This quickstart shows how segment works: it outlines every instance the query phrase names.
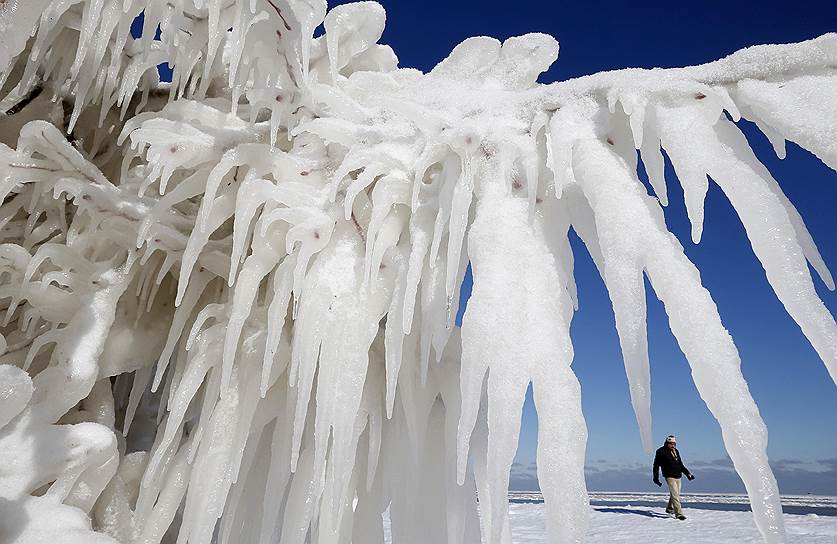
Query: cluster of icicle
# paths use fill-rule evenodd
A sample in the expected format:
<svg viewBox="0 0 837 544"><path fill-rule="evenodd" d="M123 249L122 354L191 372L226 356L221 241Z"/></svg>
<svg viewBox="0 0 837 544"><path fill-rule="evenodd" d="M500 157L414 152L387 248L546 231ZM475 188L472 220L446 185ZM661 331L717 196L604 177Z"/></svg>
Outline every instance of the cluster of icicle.
<svg viewBox="0 0 837 544"><path fill-rule="evenodd" d="M815 292L808 262L831 289L834 283L799 215L734 124L742 117L758 124L782 157L789 139L837 169L837 35L788 46L757 46L704 66L665 70L624 70L541 86L535 79L557 59L558 43L547 35L467 39L429 73L399 68L391 48L377 43L384 29L384 9L369 1L326 10L325 0L7 0L0 4L0 198L0 521L11 542L113 543L381 543L387 509L395 543L510 543L507 491L525 393L531 382L539 420L537 463L551 543L581 542L589 516L583 469L586 434L568 329L577 303L569 228L586 243L610 294L643 445L651 447L650 380L645 323L645 276L662 302L703 399L720 424L727 450L750 495L756 523L768 544L785 541L777 486L766 458L766 429L740 371L739 355L695 269L662 219L664 148L683 187L695 243L699 240L709 176L723 190L738 213L772 286L837 380L837 326ZM459 333L452 324L466 263L472 263L475 286ZM175 69L172 83L160 83L156 66L166 61ZM655 196L637 178L637 149ZM130 25L144 11L143 37L131 39Z"/></svg>

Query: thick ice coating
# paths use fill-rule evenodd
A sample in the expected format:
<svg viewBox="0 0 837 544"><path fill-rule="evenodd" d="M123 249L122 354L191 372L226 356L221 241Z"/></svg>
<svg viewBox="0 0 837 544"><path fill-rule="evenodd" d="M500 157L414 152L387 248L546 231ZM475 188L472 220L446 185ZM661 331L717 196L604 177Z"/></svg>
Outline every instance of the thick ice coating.
<svg viewBox="0 0 837 544"><path fill-rule="evenodd" d="M528 385L532 381L540 424L537 457L540 486L547 503L549 530L553 539L562 542L580 542L587 527L588 505L583 469L586 429L581 410L580 387L570 368L573 352L569 334L572 304L569 294L561 285L555 260L546 245L539 219L530 225L526 198L513 196L492 167L503 169L501 164L486 166L475 222L471 226L468 246L474 277L474 289L462 324L462 415L460 420L458 454L460 483L464 481L472 431L477 418L485 379L488 431L485 489L480 488L480 502L487 542L500 544L507 522L509 472L517 449L523 403Z"/></svg>
<svg viewBox="0 0 837 544"><path fill-rule="evenodd" d="M837 168L837 34L797 44L756 46L709 64L681 69L623 70L548 84L536 82L558 57L558 41L537 33L506 39L468 38L427 74L403 67L382 38L386 14L377 2L347 3L329 11L323 0L9 0L0 3L0 493L0 524L13 528L17 542L370 544L384 542L383 513L389 511L395 543L510 544L507 492L525 394L531 384L538 416L537 476L546 502L548 541L562 544L583 542L589 511L584 476L586 433L569 332L574 312L585 299L575 286L570 228L581 237L609 292L642 446L652 447L651 378L645 311L646 280L663 303L700 395L719 423L727 450L750 496L755 522L767 544L785 543L778 490L766 456L767 432L740 369L739 354L695 268L663 221L665 150L683 187L694 242L700 241L708 183L718 183L736 210L774 291L837 380L837 324L817 295L809 264L830 290L834 280L799 212L749 146L735 122L748 118L764 132L781 158L788 139ZM475 285L460 331L454 325L460 285L470 262ZM174 69L172 83L160 82L156 66L166 61ZM651 196L636 176L640 157L655 193ZM142 12L145 32L134 39L129 30Z"/></svg>

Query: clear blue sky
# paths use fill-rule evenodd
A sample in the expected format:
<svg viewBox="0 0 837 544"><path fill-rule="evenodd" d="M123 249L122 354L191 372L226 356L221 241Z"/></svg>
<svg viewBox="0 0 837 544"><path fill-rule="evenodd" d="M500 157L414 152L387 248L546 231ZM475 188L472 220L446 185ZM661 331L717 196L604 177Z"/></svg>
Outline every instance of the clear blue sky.
<svg viewBox="0 0 837 544"><path fill-rule="evenodd" d="M500 39L535 31L550 33L561 42L560 58L540 80L548 83L600 71L628 67L672 67L709 62L748 45L799 41L837 30L837 1L797 2L598 2L455 0L382 0L389 16L382 42L393 46L402 66L429 70L464 38L485 34ZM837 494L837 390L810 345L776 299L730 205L717 187L710 187L706 205L706 224L701 245L692 245L681 192L673 172L667 164L670 205L665 211L667 225L681 240L689 257L696 263L741 353L743 371L770 431L769 453L783 493ZM589 431L587 463L589 488L597 490L655 490L650 481L650 458L642 451L630 402L611 307L605 288L582 244L573 236L580 307L571 326L576 356L573 367L582 385L583 408ZM723 448L719 428L694 389L687 364L669 330L663 309L649 288L648 317L653 389L654 440L676 432L684 458L699 478L687 486L690 491L742 491L741 483L731 470ZM778 160L762 135L743 123L749 141L802 214L832 272L837 272L837 175L810 154L790 143L786 160ZM537 436L537 417L529 397L524 410L522 435L511 485L519 489L534 489L533 468ZM837 313L837 294L831 293L817 280L818 291L833 315Z"/></svg>
<svg viewBox="0 0 837 544"><path fill-rule="evenodd" d="M402 66L429 70L463 38L486 34L500 39L538 30L555 36L562 45L557 63L540 80L547 82L623 67L671 67L709 62L748 45L799 41L837 30L837 2L595 2L532 1L446 0L419 1L383 0L388 16L382 43L393 46ZM769 453L783 493L837 494L837 391L818 357L774 295L730 205L717 187L710 188L706 206L706 227L701 245L692 244L680 189L669 164L666 170L671 203L665 211L667 223L698 268L741 352L743 371L770 431ZM573 367L582 385L583 408L589 431L587 463L589 488L603 490L651 490L649 457L642 451L631 406L608 295L583 245L573 238L580 303L572 328L576 356ZM652 369L654 432L655 441L676 432L684 458L699 478L688 485L691 491L741 491L740 481L730 469L718 427L692 384L688 365L671 334L661 305L649 289L649 339ZM832 271L837 272L837 175L809 153L791 144L786 160L778 161L763 136L744 126L753 147L799 209ZM538 420L529 397L523 415L524 423L512 485L520 489L531 489ZM837 312L837 296L818 282L819 293L833 314Z"/></svg>

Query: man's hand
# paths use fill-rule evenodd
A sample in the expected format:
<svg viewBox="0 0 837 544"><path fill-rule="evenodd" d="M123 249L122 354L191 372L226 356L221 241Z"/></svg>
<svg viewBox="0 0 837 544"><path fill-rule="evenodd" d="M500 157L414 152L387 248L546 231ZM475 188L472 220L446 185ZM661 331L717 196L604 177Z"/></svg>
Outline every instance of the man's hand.
<svg viewBox="0 0 837 544"><path fill-rule="evenodd" d="M654 478L653 481L657 486L662 487L662 484L658 478Z"/></svg>
<svg viewBox="0 0 837 544"><path fill-rule="evenodd" d="M695 479L695 476L692 474L688 474L687 477L688 480L690 481Z"/></svg>

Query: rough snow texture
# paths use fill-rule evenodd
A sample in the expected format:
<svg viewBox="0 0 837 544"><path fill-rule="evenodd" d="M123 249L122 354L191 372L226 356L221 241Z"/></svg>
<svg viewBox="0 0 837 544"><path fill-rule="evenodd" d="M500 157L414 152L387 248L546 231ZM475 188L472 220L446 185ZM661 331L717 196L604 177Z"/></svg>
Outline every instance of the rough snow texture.
<svg viewBox="0 0 837 544"><path fill-rule="evenodd" d="M702 236L703 200L711 177L738 212L774 290L837 380L837 325L815 293L809 264L832 290L833 280L801 218L734 124L743 117L757 123L783 157L785 139L800 144L835 169L837 159L837 36L830 34L801 44L752 47L709 65L671 70L622 70L543 86L535 81L558 57L558 42L544 34L466 40L428 74L398 67L394 51L380 43L386 14L374 1L344 5L327 12L324 0L5 0L0 8L0 306L0 494L3 520L15 518L18 542L62 541L201 544L210 542L371 543L384 541L383 512L389 510L397 543L510 543L511 534L506 493L526 387L532 382L539 419L538 465L549 542L581 542L590 516L583 474L586 434L568 329L578 301L568 229L582 237L610 293L642 443L651 448L650 377L645 322L645 278L663 301L700 393L720 424L728 451L747 488L759 533L766 543L787 542L777 487L766 458L766 430L741 374L739 355L695 269L665 225L661 207L667 203L663 148L683 185L694 242ZM452 325L466 263L473 264L474 292L459 334ZM651 179L652 197L637 177L637 149ZM171 84L159 82L156 66L166 61L175 69ZM144 10L144 37L130 38L130 24ZM311 38L320 22L325 36Z"/></svg>
<svg viewBox="0 0 837 544"><path fill-rule="evenodd" d="M746 497L709 495L700 496L682 495L687 520L679 521L664 513L668 495L604 494L591 493L590 498L593 505L590 511L591 524L586 535L587 542L611 542L629 544L640 542L650 544L758 544L763 540L752 521L752 515L747 510ZM834 497L817 497L815 506L810 506L814 501L782 496L783 505L792 504L799 513L783 515L789 542L805 544L831 544L837 540L837 517L835 517L837 502ZM548 516L540 494L528 494L512 493L509 514L512 544L547 544L545 528ZM831 511L828 515L816 514L825 510ZM385 538L387 544L397 541ZM385 531L391 524L385 523Z"/></svg>

